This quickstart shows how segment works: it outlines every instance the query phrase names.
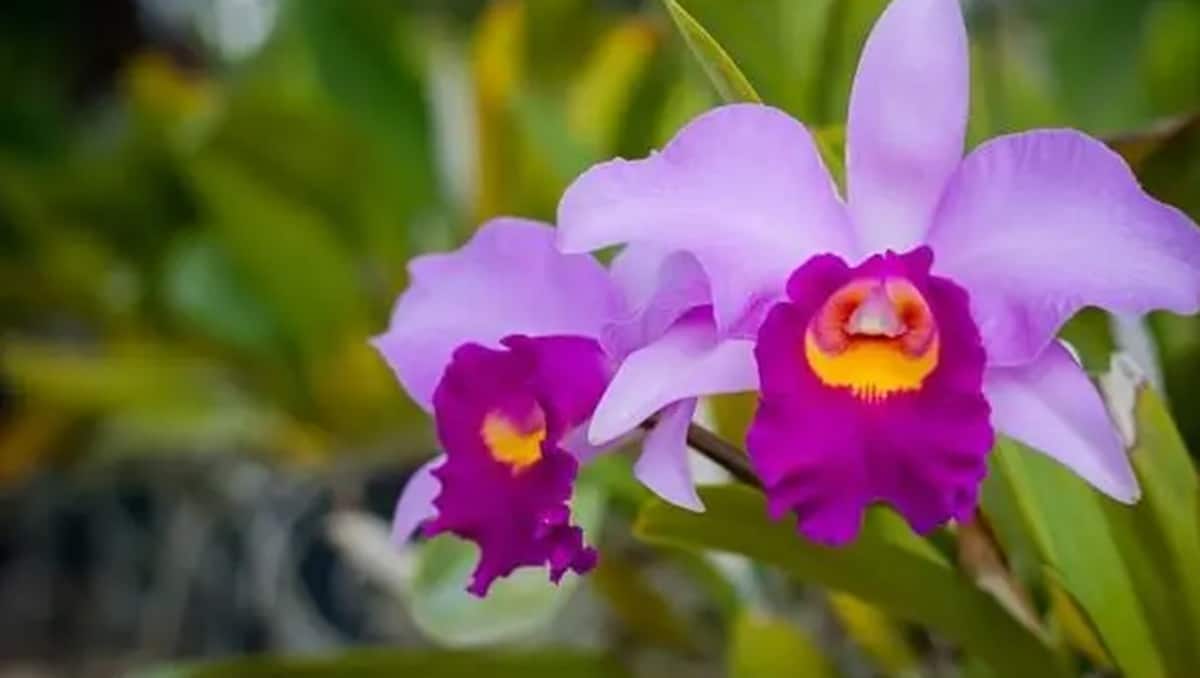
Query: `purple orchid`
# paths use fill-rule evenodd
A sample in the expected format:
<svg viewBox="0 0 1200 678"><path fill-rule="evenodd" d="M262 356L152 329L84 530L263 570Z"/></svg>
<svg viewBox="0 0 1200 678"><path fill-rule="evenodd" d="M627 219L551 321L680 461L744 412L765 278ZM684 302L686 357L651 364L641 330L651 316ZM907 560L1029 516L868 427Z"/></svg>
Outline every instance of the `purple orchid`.
<svg viewBox="0 0 1200 678"><path fill-rule="evenodd" d="M467 590L484 596L494 580L521 566L548 566L555 582L568 570L582 573L595 566L596 552L584 544L581 530L571 524L568 506L579 465L606 446L588 445L583 432L617 365L632 352L661 342L674 346L705 330L710 345L717 345L711 313L701 307L709 293L703 273L686 258L659 255L649 248L630 248L614 261L611 274L589 255L562 255L554 246L554 231L543 224L504 218L484 225L470 242L454 253L423 256L410 263L410 286L396 304L388 331L373 341L413 400L434 415L438 438L446 453L417 470L398 501L393 527L393 540L403 544L423 522L426 536L450 532L478 544L481 558ZM695 407L695 398L684 396L664 404L660 423L648 434L635 471L640 479L664 498L690 508L700 508L686 465L685 435ZM745 365L751 362L751 342L720 342L717 358ZM748 388L757 380L751 365L739 377L746 386L726 382L724 386ZM612 437L616 440L640 424L640 420Z"/></svg>
<svg viewBox="0 0 1200 678"><path fill-rule="evenodd" d="M847 128L847 197L843 203L804 126L778 110L760 105L731 105L705 113L681 130L662 152L638 161L614 160L590 169L569 188L559 207L559 246L565 252L583 252L624 243L693 258L709 282L714 336L705 338L710 354L722 344L754 340L761 399L746 445L767 493L772 517L795 512L801 533L822 544L843 544L857 536L866 506L879 500L894 506L920 533L972 514L996 430L1043 451L1119 502L1135 502L1140 493L1122 444L1093 384L1055 334L1071 316L1087 304L1126 314L1158 309L1194 314L1200 304L1200 232L1184 214L1145 195L1124 160L1100 142L1071 130L1043 130L996 138L963 156L968 104L968 42L957 0L895 0L884 13L866 43L852 91ZM707 367L688 362L688 347L661 342L632 353L619 367L592 418L590 434L601 441L673 401L721 391L693 389L691 372L745 369L729 361ZM705 386L718 385L720 375L707 375Z"/></svg>

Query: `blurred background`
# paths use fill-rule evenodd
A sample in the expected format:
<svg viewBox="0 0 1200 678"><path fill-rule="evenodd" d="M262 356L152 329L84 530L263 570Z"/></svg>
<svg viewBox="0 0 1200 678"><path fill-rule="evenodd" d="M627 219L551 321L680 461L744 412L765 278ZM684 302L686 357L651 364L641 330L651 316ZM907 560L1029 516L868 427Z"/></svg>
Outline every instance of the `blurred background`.
<svg viewBox="0 0 1200 678"><path fill-rule="evenodd" d="M0 676L109 676L163 663L254 653L321 655L363 645L429 651L441 647L556 648L545 665L576 676L614 661L648 676L684 666L695 675L725 675L746 636L808 648L847 676L901 672L948 675L949 650L937 638L898 626L852 600L805 589L740 562L650 549L630 538L630 518L641 495L620 455L588 472L579 509L606 558L596 575L552 590L541 573L518 578L483 605L460 592L473 555L458 542L431 542L400 560L390 552L386 520L409 470L435 452L429 422L406 398L365 340L383 329L412 255L457 246L486 218L504 213L551 220L562 188L590 163L616 155L635 157L663 144L684 121L719 102L659 2L650 0L7 0L0 11ZM1199 0L966 0L974 74L971 140L1036 126L1073 126L1111 140L1134 164L1149 190L1200 217L1200 20ZM765 99L825 133L837 136L858 51L885 0L680 0L730 53ZM1195 319L1153 318L1148 326L1085 312L1066 332L1098 368L1114 344L1135 351L1169 396L1192 449L1200 449L1200 420L1187 408L1200 384L1200 328ZM747 627L733 612L738 600L773 600L781 587L794 594L786 626Z"/></svg>

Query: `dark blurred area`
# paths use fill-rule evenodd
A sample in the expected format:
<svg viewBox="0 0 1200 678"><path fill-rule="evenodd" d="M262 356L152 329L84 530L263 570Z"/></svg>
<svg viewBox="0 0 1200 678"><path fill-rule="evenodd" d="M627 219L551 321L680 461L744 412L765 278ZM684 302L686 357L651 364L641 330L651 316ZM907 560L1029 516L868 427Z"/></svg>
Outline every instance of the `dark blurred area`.
<svg viewBox="0 0 1200 678"><path fill-rule="evenodd" d="M501 213L551 219L562 188L592 162L616 155L641 156L717 100L657 2L628 0L202 0L7 1L0 15L0 676L106 676L167 660L257 652L310 653L361 644L426 646L438 611L404 597L411 567L378 562L387 548L386 520L408 473L435 449L425 416L406 399L366 340L383 329L412 255L455 246L481 221ZM976 70L971 139L1034 126L1071 125L1111 139L1137 166L1149 190L1198 216L1200 201L1200 3L1189 0L966 1ZM698 0L682 3L724 43L767 99L820 130L841 124L857 51L884 0L755 1ZM1200 449L1200 419L1187 409L1200 384L1200 331L1194 319L1163 318L1129 325L1092 313L1067 330L1092 367L1103 368L1109 348L1141 346L1147 368L1164 384L1192 449ZM623 651L640 644L672 648L672 632L637 627L603 578L579 614L603 629L574 643ZM635 563L646 554L608 535ZM430 571L463 574L444 562ZM688 661L712 657L692 647Z"/></svg>

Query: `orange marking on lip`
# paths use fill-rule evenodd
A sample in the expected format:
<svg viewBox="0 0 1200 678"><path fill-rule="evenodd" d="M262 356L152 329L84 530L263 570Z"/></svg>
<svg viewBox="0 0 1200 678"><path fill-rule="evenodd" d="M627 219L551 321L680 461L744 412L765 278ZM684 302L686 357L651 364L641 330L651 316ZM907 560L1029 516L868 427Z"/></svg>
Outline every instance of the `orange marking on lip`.
<svg viewBox="0 0 1200 678"><path fill-rule="evenodd" d="M881 401L895 394L919 389L938 364L939 344L933 314L919 290L903 278L854 280L836 291L813 317L805 336L804 352L809 365L819 379L829 386L849 389L859 398L872 402Z"/></svg>

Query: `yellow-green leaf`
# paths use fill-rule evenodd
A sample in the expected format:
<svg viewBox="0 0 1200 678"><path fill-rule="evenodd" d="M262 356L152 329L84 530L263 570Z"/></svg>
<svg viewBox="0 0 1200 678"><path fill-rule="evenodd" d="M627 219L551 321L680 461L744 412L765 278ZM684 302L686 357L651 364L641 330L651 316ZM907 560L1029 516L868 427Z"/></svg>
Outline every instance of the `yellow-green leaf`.
<svg viewBox="0 0 1200 678"><path fill-rule="evenodd" d="M1008 495L1024 525L1024 532L1030 536L1044 562L1058 574L1065 588L1082 606L1093 621L1117 663L1130 675L1152 677L1169 675L1137 596L1129 570L1114 540L1101 503L1109 501L1048 457L1008 440L1002 440L993 453L992 472L984 486L984 509L992 516L992 505L1004 500L996 495Z"/></svg>
<svg viewBox="0 0 1200 678"><path fill-rule="evenodd" d="M692 52L709 78L721 98L727 102L752 102L761 103L761 98L728 54L703 27L674 0L662 0L672 19Z"/></svg>
<svg viewBox="0 0 1200 678"><path fill-rule="evenodd" d="M600 559L598 567L589 574L588 583L600 593L611 609L629 631L645 642L674 650L687 652L696 650L694 641L690 638L688 624L673 608L672 602L649 582L635 564L617 554L607 553Z"/></svg>
<svg viewBox="0 0 1200 678"><path fill-rule="evenodd" d="M1056 578L1087 615L1116 665L1128 675L1147 676L1187 675L1200 661L1200 650L1194 640L1200 627L1200 584L1192 574L1200 570L1200 538L1197 521L1198 498L1196 472L1176 428L1159 397L1133 373L1130 361L1118 356L1104 381L1111 408L1126 437L1132 437L1131 459L1142 490L1142 499L1133 506L1120 505L1097 492L1069 471L1037 452L1003 441L995 455L993 476L985 486L985 507L1002 521L1020 520L1022 530Z"/></svg>
<svg viewBox="0 0 1200 678"><path fill-rule="evenodd" d="M732 628L729 653L728 675L732 678L776 678L780 676L803 676L807 678L831 678L837 674L829 661L805 631L783 619L748 611L737 618Z"/></svg>
<svg viewBox="0 0 1200 678"><path fill-rule="evenodd" d="M1061 669L1053 653L1040 638L1012 617L996 600L963 577L931 544L913 534L896 515L881 509L870 512L862 533L851 546L834 549L817 546L799 537L791 520L772 522L767 519L765 499L757 492L740 486L705 487L700 493L708 510L700 515L654 500L645 505L634 528L638 536L652 542L737 553L783 569L806 581L852 594L900 618L930 626L962 644L969 651L983 658L1004 675L1039 676L1061 675Z"/></svg>
<svg viewBox="0 0 1200 678"><path fill-rule="evenodd" d="M322 657L289 657L269 656L249 657L215 662L163 666L133 673L129 678L260 678L286 676L300 678L340 678L346 676L361 678L393 678L399 676L427 676L431 678L477 678L485 675L491 678L560 678L567 675L576 678L618 678L628 673L611 658L600 655L561 651L550 651L519 653L486 651L405 651L369 649Z"/></svg>
<svg viewBox="0 0 1200 678"><path fill-rule="evenodd" d="M658 40L651 26L644 19L625 20L606 33L590 53L583 67L569 88L566 109L568 126L573 135L594 152L607 155L612 151L625 112L629 106L636 88L636 84L650 65Z"/></svg>
<svg viewBox="0 0 1200 678"><path fill-rule="evenodd" d="M902 629L880 610L851 595L832 591L828 597L831 608L847 635L851 637L859 647L865 651L885 674L892 676L915 675L919 666L919 660L905 638Z"/></svg>

